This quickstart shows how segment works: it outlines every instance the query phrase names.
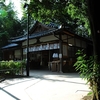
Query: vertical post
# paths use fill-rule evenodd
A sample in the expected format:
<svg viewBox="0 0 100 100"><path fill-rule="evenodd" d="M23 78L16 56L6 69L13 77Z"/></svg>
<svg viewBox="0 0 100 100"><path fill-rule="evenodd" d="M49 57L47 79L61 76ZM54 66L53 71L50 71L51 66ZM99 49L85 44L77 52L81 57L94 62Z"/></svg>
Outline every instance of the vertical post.
<svg viewBox="0 0 100 100"><path fill-rule="evenodd" d="M62 42L62 38L60 33L59 37L59 41L60 47L59 52L60 64L60 72L62 72L63 62L63 51Z"/></svg>
<svg viewBox="0 0 100 100"><path fill-rule="evenodd" d="M27 3L27 58L26 71L27 76L29 76L29 5Z"/></svg>

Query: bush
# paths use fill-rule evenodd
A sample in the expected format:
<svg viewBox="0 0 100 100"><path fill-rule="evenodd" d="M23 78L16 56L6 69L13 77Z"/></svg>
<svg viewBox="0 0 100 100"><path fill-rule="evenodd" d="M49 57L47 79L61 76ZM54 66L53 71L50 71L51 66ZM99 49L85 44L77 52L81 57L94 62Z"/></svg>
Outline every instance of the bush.
<svg viewBox="0 0 100 100"><path fill-rule="evenodd" d="M87 83L90 83L90 87L93 93L93 100L100 100L98 99L100 94L100 89L99 91L100 87L99 89L100 83L100 69L99 71L100 67L100 62L97 62L97 56L96 55L94 56L87 57L86 54L83 53L83 50L78 50L78 52L76 53L78 57L77 56L77 60L75 64L74 65L76 70L79 71L80 75L82 78L87 80Z"/></svg>
<svg viewBox="0 0 100 100"><path fill-rule="evenodd" d="M15 61L12 60L8 61L0 61L0 70L6 70L5 73L6 74L14 75L23 74L23 68L24 70L26 63L25 65L25 61Z"/></svg>
<svg viewBox="0 0 100 100"><path fill-rule="evenodd" d="M89 82L91 79L93 75L93 70L94 60L92 56L88 59L86 55L87 54L84 54L83 50L78 50L76 54L77 56L77 60L75 64L74 64L76 71L79 71L80 76L84 79L85 79Z"/></svg>

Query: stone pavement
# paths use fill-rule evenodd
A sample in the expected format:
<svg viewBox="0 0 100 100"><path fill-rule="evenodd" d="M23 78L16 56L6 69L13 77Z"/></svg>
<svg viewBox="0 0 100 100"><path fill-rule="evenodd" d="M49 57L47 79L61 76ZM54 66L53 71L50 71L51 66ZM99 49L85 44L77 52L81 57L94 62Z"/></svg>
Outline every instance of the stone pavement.
<svg viewBox="0 0 100 100"><path fill-rule="evenodd" d="M80 76L76 73L60 73L56 72L46 71L32 70L34 71L30 71L30 77L24 77L18 78L6 79L4 82L0 83L0 100L81 100L83 96L88 95L86 94L90 91L88 85L86 85L86 81L85 81L79 77Z"/></svg>

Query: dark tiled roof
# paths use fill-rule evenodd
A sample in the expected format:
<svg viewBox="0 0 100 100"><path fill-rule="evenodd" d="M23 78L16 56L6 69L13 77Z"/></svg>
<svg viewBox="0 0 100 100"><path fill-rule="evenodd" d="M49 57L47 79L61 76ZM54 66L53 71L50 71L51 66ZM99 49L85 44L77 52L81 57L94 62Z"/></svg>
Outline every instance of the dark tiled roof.
<svg viewBox="0 0 100 100"><path fill-rule="evenodd" d="M40 32L39 32L29 35L29 39L33 39L39 37L45 36L51 34L56 31L58 31L58 29L50 29L52 30L48 30ZM18 42L23 41L27 39L27 35L24 35L24 36L10 40L11 42L12 43L5 46L1 48L4 49L5 49L18 46L19 45L13 42Z"/></svg>
<svg viewBox="0 0 100 100"><path fill-rule="evenodd" d="M30 35L29 34L29 39L33 39L39 37L45 36L51 34L59 29L50 29L52 30L48 30L40 32L34 33ZM10 40L12 41L10 42L18 42L23 41L27 39L27 35L20 38Z"/></svg>
<svg viewBox="0 0 100 100"><path fill-rule="evenodd" d="M18 46L18 44L14 43L10 43L12 44L9 44L1 48L1 49L5 49Z"/></svg>
<svg viewBox="0 0 100 100"><path fill-rule="evenodd" d="M25 36L18 38L10 40L10 42L16 42L23 41L27 39L27 38L26 34Z"/></svg>
<svg viewBox="0 0 100 100"><path fill-rule="evenodd" d="M58 30L59 29L50 29L52 30L48 30L36 33L32 34L29 38L35 38L40 37L51 34L54 32Z"/></svg>

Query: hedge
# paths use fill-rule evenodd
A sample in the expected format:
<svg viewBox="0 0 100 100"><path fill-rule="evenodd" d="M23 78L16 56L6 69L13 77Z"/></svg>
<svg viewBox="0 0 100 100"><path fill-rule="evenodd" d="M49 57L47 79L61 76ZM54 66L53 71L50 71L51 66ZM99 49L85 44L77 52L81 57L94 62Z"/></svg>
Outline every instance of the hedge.
<svg viewBox="0 0 100 100"><path fill-rule="evenodd" d="M5 74L16 75L23 74L23 70L26 66L26 62L24 60L22 61L15 61L11 60L9 61L0 61L0 71L4 71Z"/></svg>

